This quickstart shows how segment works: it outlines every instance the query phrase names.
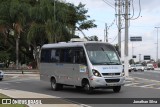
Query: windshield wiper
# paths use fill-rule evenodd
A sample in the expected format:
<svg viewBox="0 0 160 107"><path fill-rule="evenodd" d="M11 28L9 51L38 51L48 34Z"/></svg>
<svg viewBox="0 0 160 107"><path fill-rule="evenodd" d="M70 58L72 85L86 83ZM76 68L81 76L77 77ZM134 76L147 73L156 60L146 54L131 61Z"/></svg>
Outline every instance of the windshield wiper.
<svg viewBox="0 0 160 107"><path fill-rule="evenodd" d="M103 48L101 48L109 60L111 63L111 61L108 55L105 53Z"/></svg>
<svg viewBox="0 0 160 107"><path fill-rule="evenodd" d="M116 62L108 62L111 64L120 65L120 63Z"/></svg>
<svg viewBox="0 0 160 107"><path fill-rule="evenodd" d="M101 62L97 63L94 63L94 65L110 65L110 63L108 62Z"/></svg>

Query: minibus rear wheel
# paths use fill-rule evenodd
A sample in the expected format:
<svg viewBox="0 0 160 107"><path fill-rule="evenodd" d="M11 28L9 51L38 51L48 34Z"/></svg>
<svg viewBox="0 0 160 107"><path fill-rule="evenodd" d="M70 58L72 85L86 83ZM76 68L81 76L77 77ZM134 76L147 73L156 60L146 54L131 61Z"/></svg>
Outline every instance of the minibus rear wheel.
<svg viewBox="0 0 160 107"><path fill-rule="evenodd" d="M116 93L120 92L121 88L121 86L114 86L113 89L114 92Z"/></svg>

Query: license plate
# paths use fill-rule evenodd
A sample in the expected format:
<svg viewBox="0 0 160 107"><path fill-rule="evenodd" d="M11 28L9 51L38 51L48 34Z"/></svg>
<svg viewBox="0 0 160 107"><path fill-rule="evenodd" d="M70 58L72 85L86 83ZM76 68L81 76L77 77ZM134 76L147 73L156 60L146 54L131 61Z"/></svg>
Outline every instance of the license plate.
<svg viewBox="0 0 160 107"><path fill-rule="evenodd" d="M107 86L117 86L117 84L107 84Z"/></svg>

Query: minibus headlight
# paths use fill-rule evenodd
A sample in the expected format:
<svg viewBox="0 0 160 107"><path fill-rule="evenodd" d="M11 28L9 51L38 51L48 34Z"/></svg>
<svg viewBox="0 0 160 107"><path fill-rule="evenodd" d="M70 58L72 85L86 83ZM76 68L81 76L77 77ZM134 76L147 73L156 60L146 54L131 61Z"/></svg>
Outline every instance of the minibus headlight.
<svg viewBox="0 0 160 107"><path fill-rule="evenodd" d="M125 73L123 72L122 71L121 76L125 76Z"/></svg>
<svg viewBox="0 0 160 107"><path fill-rule="evenodd" d="M101 74L96 70L92 69L92 73L93 71L94 76L101 77Z"/></svg>
<svg viewBox="0 0 160 107"><path fill-rule="evenodd" d="M125 76L124 70L123 68L121 75L121 76Z"/></svg>

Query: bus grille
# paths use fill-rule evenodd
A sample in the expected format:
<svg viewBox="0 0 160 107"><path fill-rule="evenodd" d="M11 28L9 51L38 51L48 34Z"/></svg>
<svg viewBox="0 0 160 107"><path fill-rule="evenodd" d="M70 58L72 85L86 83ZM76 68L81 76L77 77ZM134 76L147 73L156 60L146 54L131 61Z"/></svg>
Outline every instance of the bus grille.
<svg viewBox="0 0 160 107"><path fill-rule="evenodd" d="M118 82L121 80L119 79L105 79L105 80L107 83Z"/></svg>
<svg viewBox="0 0 160 107"><path fill-rule="evenodd" d="M120 75L120 73L102 73L103 76L116 76Z"/></svg>

